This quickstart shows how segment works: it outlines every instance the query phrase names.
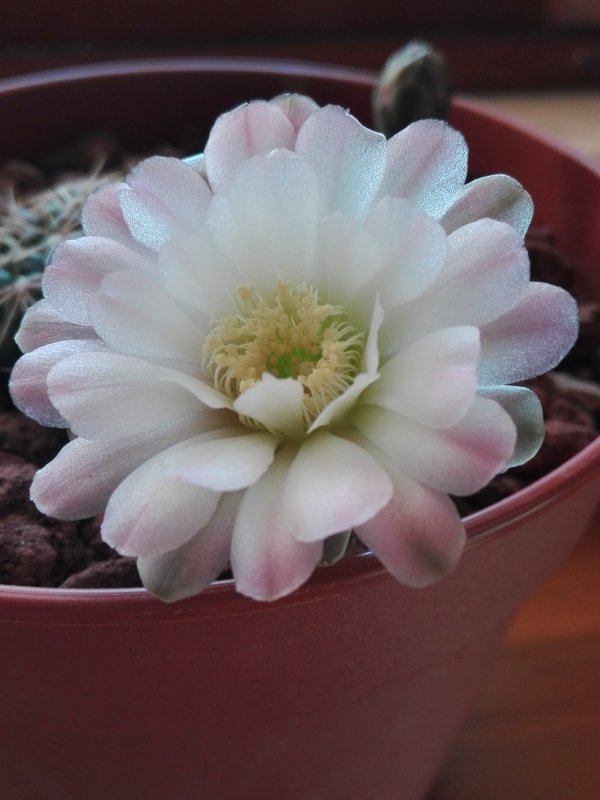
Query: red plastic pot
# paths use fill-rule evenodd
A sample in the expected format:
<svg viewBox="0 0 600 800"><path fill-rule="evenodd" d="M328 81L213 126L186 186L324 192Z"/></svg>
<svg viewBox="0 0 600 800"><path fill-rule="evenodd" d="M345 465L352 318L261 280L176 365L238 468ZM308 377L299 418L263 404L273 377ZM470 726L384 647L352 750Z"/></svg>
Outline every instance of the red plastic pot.
<svg viewBox="0 0 600 800"><path fill-rule="evenodd" d="M583 531L597 504L600 485L600 444L598 440L541 481L468 519L469 547L454 575L425 591L401 588L370 555L351 558L316 574L305 588L274 604L258 604L237 595L229 583L215 584L197 598L165 606L141 590L58 590L0 587L0 779L5 800L422 800L473 699L486 664L517 604L559 563ZM92 128L110 128L137 147L166 136L192 120L205 124L234 103L291 89L311 94L318 102L340 102L368 123L372 76L363 72L310 66L194 59L106 65L29 76L0 82L0 154L27 157ZM600 297L600 172L559 147L474 104L462 101L455 104L453 123L468 136L473 173L507 172L520 179L535 197L537 223L548 223L596 297Z"/></svg>

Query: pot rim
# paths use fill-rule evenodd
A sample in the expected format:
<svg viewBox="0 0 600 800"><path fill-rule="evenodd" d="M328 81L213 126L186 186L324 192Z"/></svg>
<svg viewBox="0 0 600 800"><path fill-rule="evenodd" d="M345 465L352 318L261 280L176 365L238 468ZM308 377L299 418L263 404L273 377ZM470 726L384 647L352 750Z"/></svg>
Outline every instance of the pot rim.
<svg viewBox="0 0 600 800"><path fill-rule="evenodd" d="M180 56L111 61L63 67L0 79L0 95L54 85L74 83L91 79L122 77L141 73L145 74L222 72L310 77L357 84L367 87L372 86L376 77L376 72L358 68L292 60L215 56L208 57ZM578 453L537 481L506 498L466 517L467 551L480 546L500 535L513 522L535 514L564 497L600 473L600 435ZM56 606L77 604L109 606L116 609L124 603L139 610L164 605L143 588L101 589L70 589L0 585L0 602ZM317 569L307 584L276 603L277 606L311 601L334 588L335 592L358 581L370 580L387 573L375 556L367 552L343 560L332 567ZM555 150L591 173L600 185L600 166L560 141L481 102L458 96L452 102L456 108L475 116L482 116L515 133L535 140L542 146ZM249 600L235 592L234 580L214 582L199 595L171 605L173 609L212 601L228 599L227 606L234 613L245 613L249 608L272 607Z"/></svg>

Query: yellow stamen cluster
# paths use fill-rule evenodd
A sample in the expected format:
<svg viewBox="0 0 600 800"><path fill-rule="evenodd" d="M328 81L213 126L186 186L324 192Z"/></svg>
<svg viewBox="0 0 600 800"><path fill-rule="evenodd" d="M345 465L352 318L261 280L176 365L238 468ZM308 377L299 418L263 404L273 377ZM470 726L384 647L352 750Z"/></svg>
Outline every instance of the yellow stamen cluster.
<svg viewBox="0 0 600 800"><path fill-rule="evenodd" d="M320 301L317 290L303 285L293 288L281 281L276 283L271 296L263 298L251 286L241 285L236 289L236 302L240 313L214 319L203 349L203 370L214 386L231 397L235 397L255 384L266 371L279 378L296 378L304 386L304 416L307 424L314 420L321 410L350 385L359 368L363 347L363 336L345 318L345 308Z"/></svg>

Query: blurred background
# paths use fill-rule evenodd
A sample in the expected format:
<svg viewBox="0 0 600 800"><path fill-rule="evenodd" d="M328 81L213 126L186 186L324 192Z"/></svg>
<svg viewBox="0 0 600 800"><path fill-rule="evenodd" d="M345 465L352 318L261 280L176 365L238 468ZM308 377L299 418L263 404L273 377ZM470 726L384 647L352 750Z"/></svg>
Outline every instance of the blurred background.
<svg viewBox="0 0 600 800"><path fill-rule="evenodd" d="M0 12L0 76L54 66L113 58L164 55L238 54L308 59L377 69L398 45L416 36L425 37L441 49L449 60L456 84L462 91L532 89L600 86L600 0L412 0L327 0L303 0L297 3L278 0L128 0L105 0L93 3L88 0L2 0Z"/></svg>

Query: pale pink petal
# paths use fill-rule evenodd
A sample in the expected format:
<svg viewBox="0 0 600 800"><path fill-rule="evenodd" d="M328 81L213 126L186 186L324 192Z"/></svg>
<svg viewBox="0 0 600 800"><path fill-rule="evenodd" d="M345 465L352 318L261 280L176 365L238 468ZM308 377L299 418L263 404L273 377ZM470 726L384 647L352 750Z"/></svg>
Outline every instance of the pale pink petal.
<svg viewBox="0 0 600 800"><path fill-rule="evenodd" d="M311 163L318 177L325 203L324 212L332 212L338 210L354 219L364 220L369 211L378 192L385 164L387 143L383 135L367 129L340 106L327 106L316 111L308 118L298 133L295 151Z"/></svg>
<svg viewBox="0 0 600 800"><path fill-rule="evenodd" d="M183 443L158 454L144 463L128 475L113 492L107 504L101 530L102 539L124 555L145 556L155 556L181 546L209 522L216 510L220 493L170 477L165 468L171 453L187 445Z"/></svg>
<svg viewBox="0 0 600 800"><path fill-rule="evenodd" d="M186 446L168 458L164 466L165 476L216 491L235 491L246 487L256 482L272 463L277 445L277 440L267 432L250 432L240 425L237 429L220 431L191 440Z"/></svg>
<svg viewBox="0 0 600 800"><path fill-rule="evenodd" d="M447 233L451 233L458 228L478 219L491 218L511 225L519 235L524 236L532 219L533 211L533 203L530 196L517 181L505 174L487 176L473 180L465 186L441 219L442 224Z"/></svg>
<svg viewBox="0 0 600 800"><path fill-rule="evenodd" d="M356 428L400 470L416 480L441 491L457 495L472 494L484 486L509 463L515 448L516 438L516 427L508 413L495 401L476 396L470 409L456 425L445 429L434 429L379 407L361 406L353 415L352 421Z"/></svg>
<svg viewBox="0 0 600 800"><path fill-rule="evenodd" d="M124 218L134 238L150 249L156 251L179 229L193 229L194 225L203 221L212 194L205 180L195 169L176 158L154 156L138 164L127 177L127 186L120 191L120 203Z"/></svg>
<svg viewBox="0 0 600 800"><path fill-rule="evenodd" d="M275 105L264 101L254 101L220 116L214 124L205 148L205 165L210 184L214 191L223 189L240 163L258 154L265 154L280 148L293 149L295 138L295 132L292 124L281 109Z"/></svg>
<svg viewBox="0 0 600 800"><path fill-rule="evenodd" d="M98 340L63 340L50 343L22 356L14 366L9 383L10 392L14 403L18 409L41 424L53 427L68 427L68 423L51 402L48 396L47 379L49 371L61 361L75 353L89 353L106 350L105 346Z"/></svg>
<svg viewBox="0 0 600 800"><path fill-rule="evenodd" d="M479 375L480 383L487 385L511 383L534 377L555 367L571 348L577 339L578 329L578 309L576 301L569 293L556 286L540 283L530 283L519 305L494 322L484 327L481 332L482 348Z"/></svg>
<svg viewBox="0 0 600 800"><path fill-rule="evenodd" d="M119 436L135 434L167 424L170 420L179 419L200 412L203 407L226 408L231 404L229 399L201 381L179 372L134 358L110 352L90 352L86 351L64 358L51 369L47 377L48 393L51 401L68 422L70 427L77 435L92 439L113 439Z"/></svg>
<svg viewBox="0 0 600 800"><path fill-rule="evenodd" d="M64 340L87 339L99 340L94 331L91 327L78 325L65 321L62 315L46 300L42 299L28 308L22 319L20 327L15 337L15 342L25 354L47 344Z"/></svg>
<svg viewBox="0 0 600 800"><path fill-rule="evenodd" d="M480 349L478 329L472 326L462 326L435 331L417 340L389 360L380 368L381 378L361 397L361 402L380 406L435 428L453 426L466 413L474 398L477 380L477 366Z"/></svg>
<svg viewBox="0 0 600 800"><path fill-rule="evenodd" d="M357 444L321 430L304 440L290 468L285 484L283 500L286 515L294 535L300 541L311 542L356 527L374 516L390 500L392 493L392 485L387 474L373 457Z"/></svg>
<svg viewBox="0 0 600 800"><path fill-rule="evenodd" d="M202 358L202 334L166 290L147 276L134 271L109 273L104 279L99 289L90 300L89 307L90 318L97 333L109 347L129 355L159 359L169 359L200 363Z"/></svg>
<svg viewBox="0 0 600 800"><path fill-rule="evenodd" d="M319 108L315 101L306 96L298 94L283 94L274 98L268 102L282 110L285 115L292 125L296 134L311 114Z"/></svg>
<svg viewBox="0 0 600 800"><path fill-rule="evenodd" d="M434 284L422 294L387 315L380 337L380 347L385 356L398 352L398 343L407 343L436 329L465 325L481 326L497 318L518 304L529 286L529 259L520 236L507 224L487 219L472 223L457 230L448 237L448 251L445 265Z"/></svg>
<svg viewBox="0 0 600 800"><path fill-rule="evenodd" d="M495 401L510 415L517 429L517 440L514 452L507 468L517 466L531 459L539 450L543 442L545 433L543 411L540 401L534 392L524 387L506 386L493 386L478 390L480 395Z"/></svg>
<svg viewBox="0 0 600 800"><path fill-rule="evenodd" d="M367 229L378 242L381 250L382 271L374 280L380 295L384 309L394 308L420 294L435 280L443 266L446 255L446 235L442 227L424 212L416 211L408 201L396 198L387 198L378 202L370 212L366 225Z"/></svg>
<svg viewBox="0 0 600 800"><path fill-rule="evenodd" d="M215 197L208 210L208 224L218 246L239 271L246 282L251 282L259 291L270 292L278 279L297 282L311 282L319 208L319 194L316 176L308 164L293 154L283 151L277 151L271 154L255 156L240 165L225 190Z"/></svg>
<svg viewBox="0 0 600 800"><path fill-rule="evenodd" d="M89 325L88 304L90 297L99 287L105 276L113 271L130 270L151 271L153 266L150 260L114 240L91 236L87 236L74 240L69 240L58 246L44 272L42 283L43 292L45 297L65 320L80 325Z"/></svg>
<svg viewBox="0 0 600 800"><path fill-rule="evenodd" d="M291 378L285 379L279 379L268 373L264 373L260 381L240 394L233 404L233 409L239 414L263 425L274 433L293 438L299 438L304 433L303 401L304 393L302 384L297 380Z"/></svg>
<svg viewBox="0 0 600 800"><path fill-rule="evenodd" d="M151 252L133 237L124 219L120 203L120 191L128 185L123 182L113 182L100 187L89 196L83 205L81 217L81 222L84 233L88 236L104 237L119 242L130 249L146 254Z"/></svg>
<svg viewBox="0 0 600 800"><path fill-rule="evenodd" d="M196 595L218 577L228 562L232 532L241 497L239 493L229 493L221 496L218 506L208 525L180 547L159 555L140 557L137 561L138 570L145 588L164 602L172 602Z"/></svg>
<svg viewBox="0 0 600 800"><path fill-rule="evenodd" d="M466 539L464 528L454 504L446 494L430 488L400 473L394 473L394 494L390 502L374 517L356 529L357 535L374 553L387 569L401 584L413 587L423 587L440 580L454 568L463 550Z"/></svg>
<svg viewBox="0 0 600 800"><path fill-rule="evenodd" d="M259 480L245 492L235 523L231 549L231 564L238 592L258 600L274 600L295 590L309 578L322 554L322 542L301 542L294 538L288 513L282 501L284 487L290 464L294 458L294 448L289 445L280 449L272 466Z"/></svg>
<svg viewBox="0 0 600 800"><path fill-rule="evenodd" d="M172 422L164 429L108 441L96 442L78 438L67 444L49 464L37 472L32 483L31 498L42 513L60 519L74 520L90 517L103 511L111 494L125 477L143 462L172 445L198 433L202 428L202 417L198 416L187 420Z"/></svg>
<svg viewBox="0 0 600 800"><path fill-rule="evenodd" d="M394 136L388 143L385 171L376 199L390 196L407 198L414 205L436 219L441 218L463 186L467 173L468 150L463 135L440 120L429 119L415 122Z"/></svg>

